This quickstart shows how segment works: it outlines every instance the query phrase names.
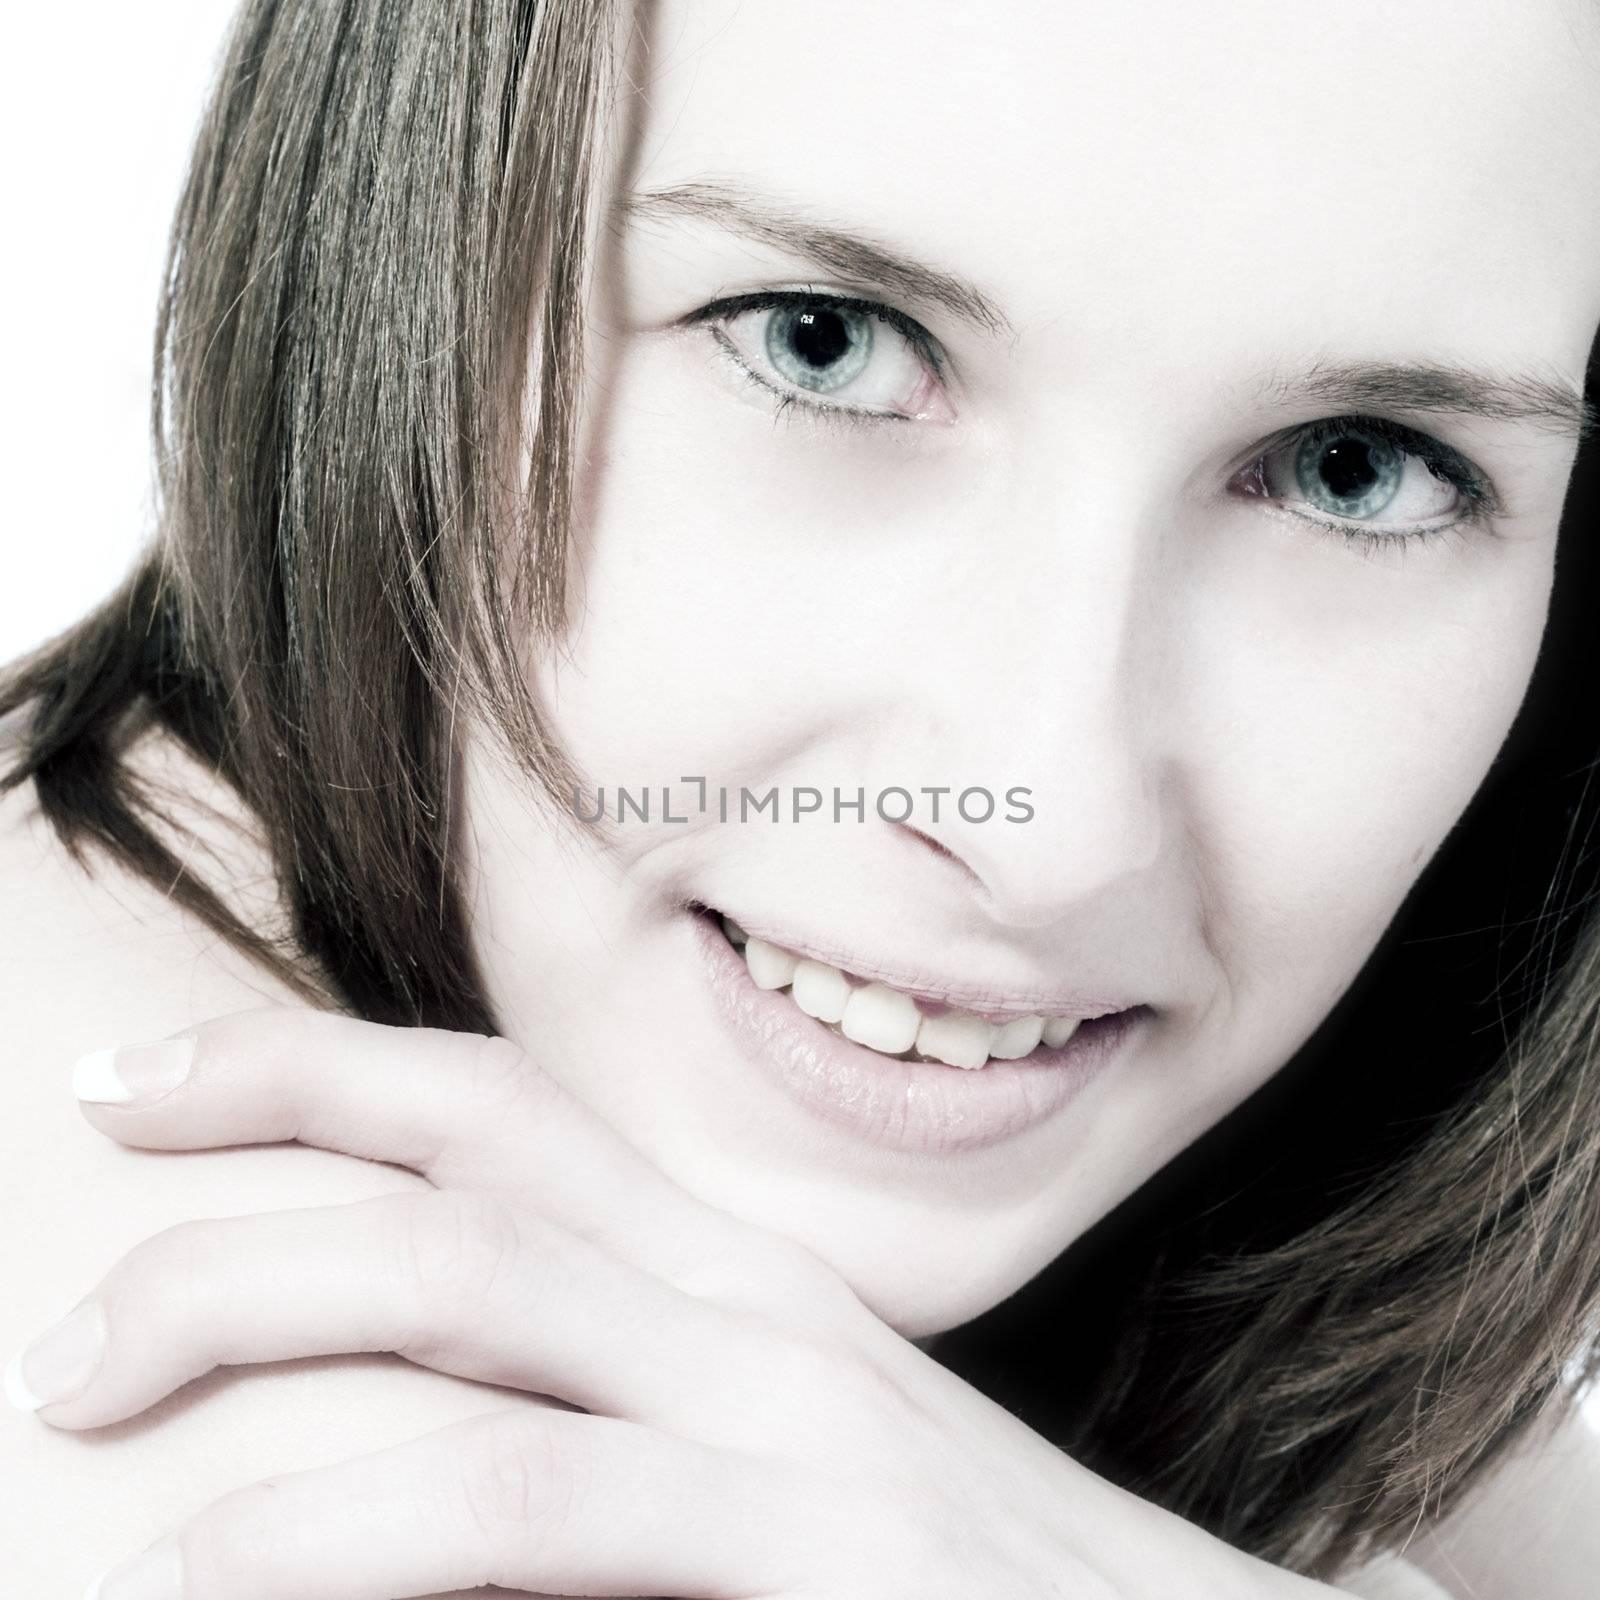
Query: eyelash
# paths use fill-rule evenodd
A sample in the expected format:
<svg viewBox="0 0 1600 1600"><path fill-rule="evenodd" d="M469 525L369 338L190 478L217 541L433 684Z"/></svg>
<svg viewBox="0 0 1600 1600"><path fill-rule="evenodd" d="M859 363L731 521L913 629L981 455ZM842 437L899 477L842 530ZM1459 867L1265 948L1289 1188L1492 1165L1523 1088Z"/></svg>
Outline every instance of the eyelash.
<svg viewBox="0 0 1600 1600"><path fill-rule="evenodd" d="M826 404L809 400L799 393L777 387L751 368L716 324L748 312L785 309L797 306L820 306L869 316L900 333L928 365L935 379L944 379L946 362L935 338L918 322L886 303L832 293L795 290L771 290L717 299L684 317L684 326L710 325L722 351L755 386L780 400L775 415L780 415L792 405L823 421L849 424L904 423L914 419L894 413L840 404Z"/></svg>
<svg viewBox="0 0 1600 1600"><path fill-rule="evenodd" d="M1278 433L1259 448L1232 481L1249 476L1260 484L1266 460L1278 451L1310 442L1331 443L1351 429L1372 435L1416 458L1463 497L1463 509L1454 520L1434 526L1386 531L1363 526L1356 522L1322 517L1278 503L1282 511L1370 556L1460 535L1464 527L1487 525L1503 508L1491 480L1466 457L1433 436L1388 418L1349 413L1298 425Z"/></svg>
<svg viewBox="0 0 1600 1600"><path fill-rule="evenodd" d="M1331 442L1351 428L1366 432L1417 458L1462 496L1465 508L1455 520L1437 526L1386 532L1279 506L1286 513L1370 556L1446 538L1466 526L1486 524L1503 509L1492 482L1470 460L1432 435L1386 418L1350 413L1296 425L1269 439L1234 477L1261 472L1265 460L1276 451L1314 439ZM720 298L700 307L682 320L685 326L710 326L723 352L751 383L778 401L774 414L780 416L793 405L820 421L852 426L914 421L897 413L808 400L798 392L777 387L751 368L717 324L746 313L816 304L872 317L899 332L927 363L935 378L942 379L947 365L936 340L921 324L888 304L863 298L809 290L767 290Z"/></svg>

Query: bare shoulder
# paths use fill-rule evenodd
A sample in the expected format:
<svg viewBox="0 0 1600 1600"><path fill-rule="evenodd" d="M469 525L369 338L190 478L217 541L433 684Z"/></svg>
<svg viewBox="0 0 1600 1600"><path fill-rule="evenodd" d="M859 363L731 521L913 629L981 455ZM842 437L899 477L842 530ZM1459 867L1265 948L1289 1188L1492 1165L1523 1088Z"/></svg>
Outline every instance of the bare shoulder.
<svg viewBox="0 0 1600 1600"><path fill-rule="evenodd" d="M81 1052L111 1043L162 1036L205 1017L294 998L151 886L106 868L73 862L24 790L0 802L0 993L5 1003L6 1116L0 1120L0 1249L7 1266L7 1291L0 1299L0 1361L63 1314L137 1241L185 1219L356 1200L422 1180L341 1156L289 1146L177 1156L126 1151L97 1136L80 1116L69 1089L71 1064ZM387 1357L360 1356L215 1374L181 1392L150 1416L88 1435L70 1435L0 1406L0 1454L7 1491L0 1499L0 1547L6 1551L7 1590L53 1600L79 1596L93 1573L140 1548L229 1487L374 1449L507 1403L505 1395L423 1371ZM247 883L248 851L231 857L221 853L247 901L264 886Z"/></svg>
<svg viewBox="0 0 1600 1600"><path fill-rule="evenodd" d="M152 1025L179 1026L168 1021L188 993L199 1006L212 996L241 1006L290 998L273 979L233 952L155 886L141 882L93 857L75 861L41 813L31 786L25 786L0 799L0 881L4 894L0 941L12 1038L20 1026L31 1040L53 1037L69 1042L75 1034L108 1022L119 1037L148 1013ZM220 841L226 829L221 816L197 793L190 802L192 812L219 815L214 831ZM159 770L164 780L180 780L184 770L175 760L162 760ZM233 851L233 865L241 865L243 847ZM249 892L260 901L259 883ZM100 981L86 984L86 972Z"/></svg>
<svg viewBox="0 0 1600 1600"><path fill-rule="evenodd" d="M1588 1414L1570 1407L1556 1424L1535 1430L1449 1518L1417 1537L1407 1557L1433 1575L1449 1594L1469 1600L1592 1600L1600 1567L1600 1418L1591 1406Z"/></svg>

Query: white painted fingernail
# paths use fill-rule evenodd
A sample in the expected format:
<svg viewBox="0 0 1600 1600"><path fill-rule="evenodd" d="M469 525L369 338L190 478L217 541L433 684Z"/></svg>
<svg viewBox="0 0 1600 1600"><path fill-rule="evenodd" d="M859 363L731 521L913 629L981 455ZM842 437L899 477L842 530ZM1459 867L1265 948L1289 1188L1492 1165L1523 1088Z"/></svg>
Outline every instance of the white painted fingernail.
<svg viewBox="0 0 1600 1600"><path fill-rule="evenodd" d="M44 1402L32 1393L21 1373L22 1354L18 1352L6 1365L3 1377L3 1386L6 1399L17 1411L30 1412L38 1410Z"/></svg>
<svg viewBox="0 0 1600 1600"><path fill-rule="evenodd" d="M4 1391L9 1402L17 1409L28 1413L75 1398L89 1386L101 1366L107 1341L104 1312L97 1299L90 1297L10 1361L4 1373Z"/></svg>
<svg viewBox="0 0 1600 1600"><path fill-rule="evenodd" d="M184 1583L181 1553L177 1545L168 1539L127 1563L100 1574L86 1592L83 1600L183 1600Z"/></svg>
<svg viewBox="0 0 1600 1600"><path fill-rule="evenodd" d="M121 1046L88 1053L79 1059L73 1068L73 1092L80 1101L97 1104L126 1105L151 1102L178 1088L190 1074L195 1042L188 1036L141 1044Z"/></svg>

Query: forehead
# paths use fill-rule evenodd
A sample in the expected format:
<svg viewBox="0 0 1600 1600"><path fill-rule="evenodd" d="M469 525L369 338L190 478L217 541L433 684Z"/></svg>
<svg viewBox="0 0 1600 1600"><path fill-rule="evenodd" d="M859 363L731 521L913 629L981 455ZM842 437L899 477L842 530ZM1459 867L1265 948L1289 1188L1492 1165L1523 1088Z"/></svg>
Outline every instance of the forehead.
<svg viewBox="0 0 1600 1600"><path fill-rule="evenodd" d="M1269 0L1029 1L981 6L920 0L673 0L653 12L636 188L725 178L892 241L979 284L1020 330L1064 327L1092 344L1096 326L1157 343L1249 322L1314 346L1342 319L1403 332L1409 346L1474 340L1482 355L1555 360L1572 377L1600 312L1600 27L1585 0L1348 0L1334 7Z"/></svg>

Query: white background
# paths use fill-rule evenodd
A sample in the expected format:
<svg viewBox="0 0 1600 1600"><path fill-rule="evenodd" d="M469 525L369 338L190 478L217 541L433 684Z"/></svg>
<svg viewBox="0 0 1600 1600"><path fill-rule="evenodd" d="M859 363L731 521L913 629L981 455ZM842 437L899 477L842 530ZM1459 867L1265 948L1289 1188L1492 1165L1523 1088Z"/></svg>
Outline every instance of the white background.
<svg viewBox="0 0 1600 1600"><path fill-rule="evenodd" d="M10 314L5 332L3 564L0 568L0 661L9 660L68 624L112 588L151 530L148 413L150 348L167 231L199 113L233 8L229 0L99 0L84 6L29 5L8 21L4 66L0 66L0 136L4 141L6 247L0 257L0 292ZM1588 1409L1600 1427L1599 1393Z"/></svg>
<svg viewBox="0 0 1600 1600"><path fill-rule="evenodd" d="M150 347L167 230L187 154L232 7L228 0L92 0L87 5L23 5L8 15L0 81L0 165L4 166L0 300L4 308L4 512L0 545L0 661L8 660L65 626L113 587L150 530L147 414Z"/></svg>

